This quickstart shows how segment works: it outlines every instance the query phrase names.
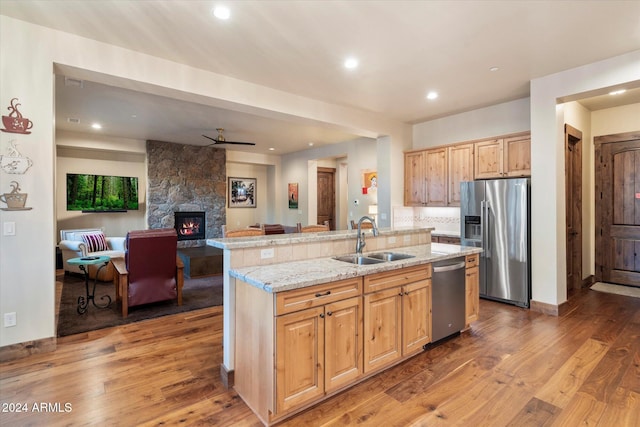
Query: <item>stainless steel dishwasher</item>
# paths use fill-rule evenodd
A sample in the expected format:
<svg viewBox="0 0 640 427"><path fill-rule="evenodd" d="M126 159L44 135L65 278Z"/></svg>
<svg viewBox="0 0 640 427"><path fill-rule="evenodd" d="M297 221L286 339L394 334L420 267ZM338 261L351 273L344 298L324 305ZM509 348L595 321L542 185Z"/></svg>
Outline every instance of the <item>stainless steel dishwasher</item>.
<svg viewBox="0 0 640 427"><path fill-rule="evenodd" d="M432 286L432 343L459 332L464 328L465 322L465 257L458 257L433 263Z"/></svg>

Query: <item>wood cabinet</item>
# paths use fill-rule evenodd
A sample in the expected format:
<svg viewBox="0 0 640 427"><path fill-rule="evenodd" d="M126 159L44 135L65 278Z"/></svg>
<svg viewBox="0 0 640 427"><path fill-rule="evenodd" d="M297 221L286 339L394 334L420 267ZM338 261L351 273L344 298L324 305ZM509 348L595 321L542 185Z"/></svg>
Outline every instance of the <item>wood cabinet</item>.
<svg viewBox="0 0 640 427"><path fill-rule="evenodd" d="M362 356L360 343L362 334L361 298L356 297L276 317L276 412L280 414L306 403L323 397L326 392L339 388L357 379L362 373Z"/></svg>
<svg viewBox="0 0 640 427"><path fill-rule="evenodd" d="M474 146L475 154L475 179L530 176L531 172L530 161L531 163L530 146L530 133L509 137L475 142Z"/></svg>
<svg viewBox="0 0 640 427"><path fill-rule="evenodd" d="M432 234L432 243L440 243L451 244L460 245L461 241L460 238L456 237L444 236L433 236Z"/></svg>
<svg viewBox="0 0 640 427"><path fill-rule="evenodd" d="M531 172L530 162L530 132L483 140L479 140L405 153L405 189L404 200L405 206L459 206L461 201L460 190L460 182L478 179L530 176Z"/></svg>
<svg viewBox="0 0 640 427"><path fill-rule="evenodd" d="M355 382L363 373L362 342L362 277L357 277L325 284L272 294L236 279L236 352L235 389L264 423L270 425L312 403L319 401L327 394Z"/></svg>
<svg viewBox="0 0 640 427"><path fill-rule="evenodd" d="M446 190L447 178L446 174L447 166L447 152L446 147L432 150L426 150L415 152L405 153L405 195L404 200L406 206L446 206L447 188Z"/></svg>
<svg viewBox="0 0 640 427"><path fill-rule="evenodd" d="M479 311L479 254L475 254L466 256L465 296L465 327L468 328L472 322L478 319Z"/></svg>
<svg viewBox="0 0 640 427"><path fill-rule="evenodd" d="M503 143L505 176L512 177L522 177L531 175L531 140L530 133L525 134L508 138L504 138Z"/></svg>
<svg viewBox="0 0 640 427"><path fill-rule="evenodd" d="M448 190L447 201L447 206L460 206L460 183L466 181L472 181L474 178L474 144L456 144L447 148L448 166L447 186Z"/></svg>
<svg viewBox="0 0 640 427"><path fill-rule="evenodd" d="M418 152L405 153L405 183L404 204L407 206L421 206L426 205L426 174L425 154L423 150Z"/></svg>
<svg viewBox="0 0 640 427"><path fill-rule="evenodd" d="M364 280L364 374L376 371L392 364L404 357L421 350L423 346L431 341L431 264L366 276Z"/></svg>

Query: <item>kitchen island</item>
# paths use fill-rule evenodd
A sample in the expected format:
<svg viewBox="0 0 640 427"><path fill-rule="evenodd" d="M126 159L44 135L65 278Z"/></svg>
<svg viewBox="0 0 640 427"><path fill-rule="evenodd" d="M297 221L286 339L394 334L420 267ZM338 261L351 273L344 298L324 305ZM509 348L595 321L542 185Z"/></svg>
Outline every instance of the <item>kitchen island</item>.
<svg viewBox="0 0 640 427"><path fill-rule="evenodd" d="M355 231L317 233L273 240L272 236L246 239L222 239L210 242L225 250L225 297L232 294L233 304L225 299L225 315L231 311L229 321L234 339L223 340L232 344L235 389L266 425L273 424L419 352L431 341L431 262L466 255L468 287L465 297L467 308L467 324L477 317L478 298L477 285L477 248L431 243L430 229L381 229L379 236L368 238L364 254L391 252L403 255L402 259L362 265L339 261L337 256L354 253ZM227 366L222 365L223 378ZM233 252L241 249L249 253Z"/></svg>

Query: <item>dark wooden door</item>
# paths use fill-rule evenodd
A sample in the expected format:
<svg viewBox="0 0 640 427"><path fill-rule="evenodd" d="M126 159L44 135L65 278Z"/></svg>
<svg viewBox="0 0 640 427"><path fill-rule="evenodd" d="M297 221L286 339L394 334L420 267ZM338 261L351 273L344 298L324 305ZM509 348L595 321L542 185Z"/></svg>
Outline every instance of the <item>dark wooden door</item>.
<svg viewBox="0 0 640 427"><path fill-rule="evenodd" d="M317 167L317 224L324 224L327 220L331 230L335 229L335 175L335 169L331 168Z"/></svg>
<svg viewBox="0 0 640 427"><path fill-rule="evenodd" d="M582 187L582 132L569 125L565 125L565 171L566 193L566 242L567 290L574 289L579 289L582 285Z"/></svg>
<svg viewBox="0 0 640 427"><path fill-rule="evenodd" d="M596 146L596 280L640 287L640 131L629 133L596 137L594 141Z"/></svg>

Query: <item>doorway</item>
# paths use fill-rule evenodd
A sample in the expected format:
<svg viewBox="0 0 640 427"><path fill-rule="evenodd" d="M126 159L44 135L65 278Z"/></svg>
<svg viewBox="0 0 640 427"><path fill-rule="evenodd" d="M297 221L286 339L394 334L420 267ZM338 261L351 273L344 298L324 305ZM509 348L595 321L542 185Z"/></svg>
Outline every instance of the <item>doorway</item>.
<svg viewBox="0 0 640 427"><path fill-rule="evenodd" d="M582 132L565 123L564 129L565 154L566 208L566 242L567 254L566 258L567 278L567 291L582 288L582 222Z"/></svg>
<svg viewBox="0 0 640 427"><path fill-rule="evenodd" d="M318 167L317 170L317 224L324 224L328 222L331 231L335 229L335 208L336 204L335 199L335 182L336 168Z"/></svg>
<svg viewBox="0 0 640 427"><path fill-rule="evenodd" d="M596 237L596 266L595 275L597 281L640 287L640 131L620 134L603 136L594 138L596 163L595 167L596 203L595 215Z"/></svg>

